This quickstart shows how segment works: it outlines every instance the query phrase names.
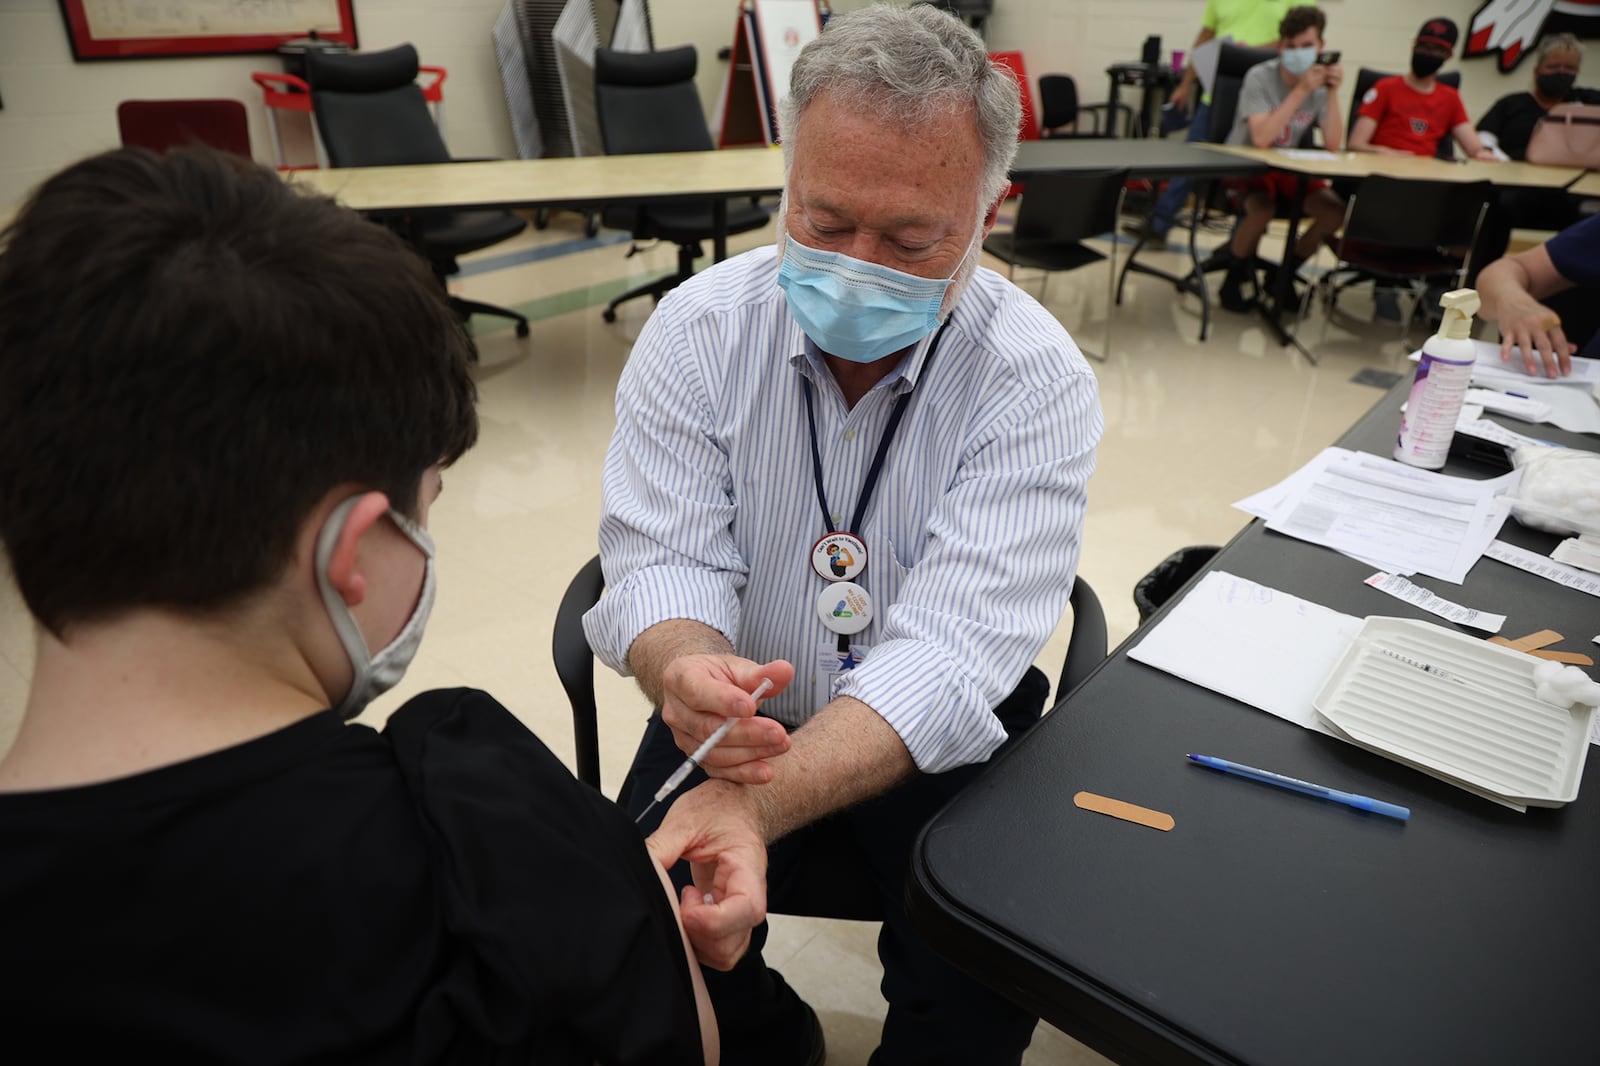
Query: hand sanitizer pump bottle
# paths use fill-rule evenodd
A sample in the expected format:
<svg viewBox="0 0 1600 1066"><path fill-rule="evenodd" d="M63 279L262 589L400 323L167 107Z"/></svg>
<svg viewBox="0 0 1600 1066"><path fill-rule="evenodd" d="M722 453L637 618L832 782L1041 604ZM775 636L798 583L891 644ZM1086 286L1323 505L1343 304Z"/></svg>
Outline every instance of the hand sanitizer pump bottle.
<svg viewBox="0 0 1600 1066"><path fill-rule="evenodd" d="M1439 301L1445 312L1437 332L1424 343L1413 383L1402 419L1394 455L1395 459L1420 468L1437 469L1443 468L1476 360L1476 348L1470 337L1472 318L1481 302L1473 289L1459 289L1445 293Z"/></svg>

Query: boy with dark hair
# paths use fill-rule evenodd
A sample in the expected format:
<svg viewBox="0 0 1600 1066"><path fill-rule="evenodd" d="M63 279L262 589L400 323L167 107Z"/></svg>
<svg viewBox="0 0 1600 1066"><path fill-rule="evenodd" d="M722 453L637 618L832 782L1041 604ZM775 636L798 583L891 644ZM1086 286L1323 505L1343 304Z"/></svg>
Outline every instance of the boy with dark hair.
<svg viewBox="0 0 1600 1066"><path fill-rule="evenodd" d="M1318 62L1323 55L1325 15L1318 7L1303 4L1288 10L1279 24L1278 57L1256 65L1247 72L1241 86L1234 126L1225 143L1258 147L1294 147L1314 124L1320 128L1325 148L1338 151L1344 129L1336 92L1342 81L1342 66ZM1294 195L1297 178L1285 172L1271 171L1264 175L1240 180L1233 184L1243 193L1243 214L1229 242L1213 257L1229 264L1220 293L1221 306L1232 311L1246 311L1250 305L1242 289L1254 269L1254 259L1260 239L1279 207ZM1287 269L1293 272L1301 262L1314 255L1322 240L1341 226L1345 202L1328 188L1328 182L1319 179L1308 182L1305 209L1311 223L1300 233Z"/></svg>
<svg viewBox="0 0 1600 1066"><path fill-rule="evenodd" d="M1 1012L8 1040L67 1061L148 1056L159 1060L697 1062L716 1057L716 1032L661 869L622 812L579 783L500 705L476 690L426 692L397 711L382 732L343 723L401 676L420 639L434 592L433 547L426 528L443 467L463 455L478 434L466 339L428 268L394 236L324 199L298 195L269 171L216 153L119 150L84 160L43 183L0 239L0 535L20 592L40 626L25 719L0 768L0 934L9 981ZM713 966L733 964L719 920L748 901L694 897L685 916L695 947Z"/></svg>
<svg viewBox="0 0 1600 1066"><path fill-rule="evenodd" d="M1435 74L1452 55L1458 36L1458 29L1452 20L1443 17L1426 20L1415 39L1409 69L1405 74L1380 79L1365 95L1358 106L1358 116L1350 137L1350 150L1384 154L1433 156L1443 136L1451 135L1470 158L1493 161L1496 155L1483 145L1469 119L1457 89L1440 82Z"/></svg>

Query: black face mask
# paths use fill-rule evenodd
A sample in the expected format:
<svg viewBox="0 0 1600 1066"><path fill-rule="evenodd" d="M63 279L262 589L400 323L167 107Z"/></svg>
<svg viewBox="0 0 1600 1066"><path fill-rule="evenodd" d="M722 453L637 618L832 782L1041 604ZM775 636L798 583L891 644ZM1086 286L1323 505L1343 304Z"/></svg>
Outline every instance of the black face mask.
<svg viewBox="0 0 1600 1066"><path fill-rule="evenodd" d="M1417 78L1426 78L1438 71L1444 62L1444 58L1437 55L1417 51L1412 53L1411 60L1411 71Z"/></svg>
<svg viewBox="0 0 1600 1066"><path fill-rule="evenodd" d="M1561 72L1536 74L1535 83L1539 94L1544 97L1559 100L1563 100L1573 87L1576 78L1576 74Z"/></svg>

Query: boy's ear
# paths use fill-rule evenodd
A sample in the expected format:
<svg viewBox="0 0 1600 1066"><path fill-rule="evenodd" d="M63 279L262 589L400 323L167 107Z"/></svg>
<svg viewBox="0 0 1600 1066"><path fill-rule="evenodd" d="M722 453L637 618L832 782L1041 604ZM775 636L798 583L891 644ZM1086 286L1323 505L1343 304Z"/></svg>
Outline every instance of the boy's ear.
<svg viewBox="0 0 1600 1066"><path fill-rule="evenodd" d="M388 510L388 500L384 493L373 491L362 494L351 511L335 542L328 568L328 581L350 607L358 606L365 598L365 578L357 569L357 551L361 539Z"/></svg>

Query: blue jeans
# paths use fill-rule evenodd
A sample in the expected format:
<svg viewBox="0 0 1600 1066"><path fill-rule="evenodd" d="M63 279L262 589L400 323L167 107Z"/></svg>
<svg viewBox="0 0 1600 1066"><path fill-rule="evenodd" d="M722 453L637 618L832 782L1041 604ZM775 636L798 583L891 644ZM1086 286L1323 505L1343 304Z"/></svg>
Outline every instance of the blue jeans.
<svg viewBox="0 0 1600 1066"><path fill-rule="evenodd" d="M1150 230L1164 239L1173 225L1178 212L1186 201L1192 184L1188 178L1176 178L1170 182L1156 203L1150 222ZM1202 102L1198 107L1189 125L1185 142L1205 141L1208 132L1209 118L1209 102Z"/></svg>

